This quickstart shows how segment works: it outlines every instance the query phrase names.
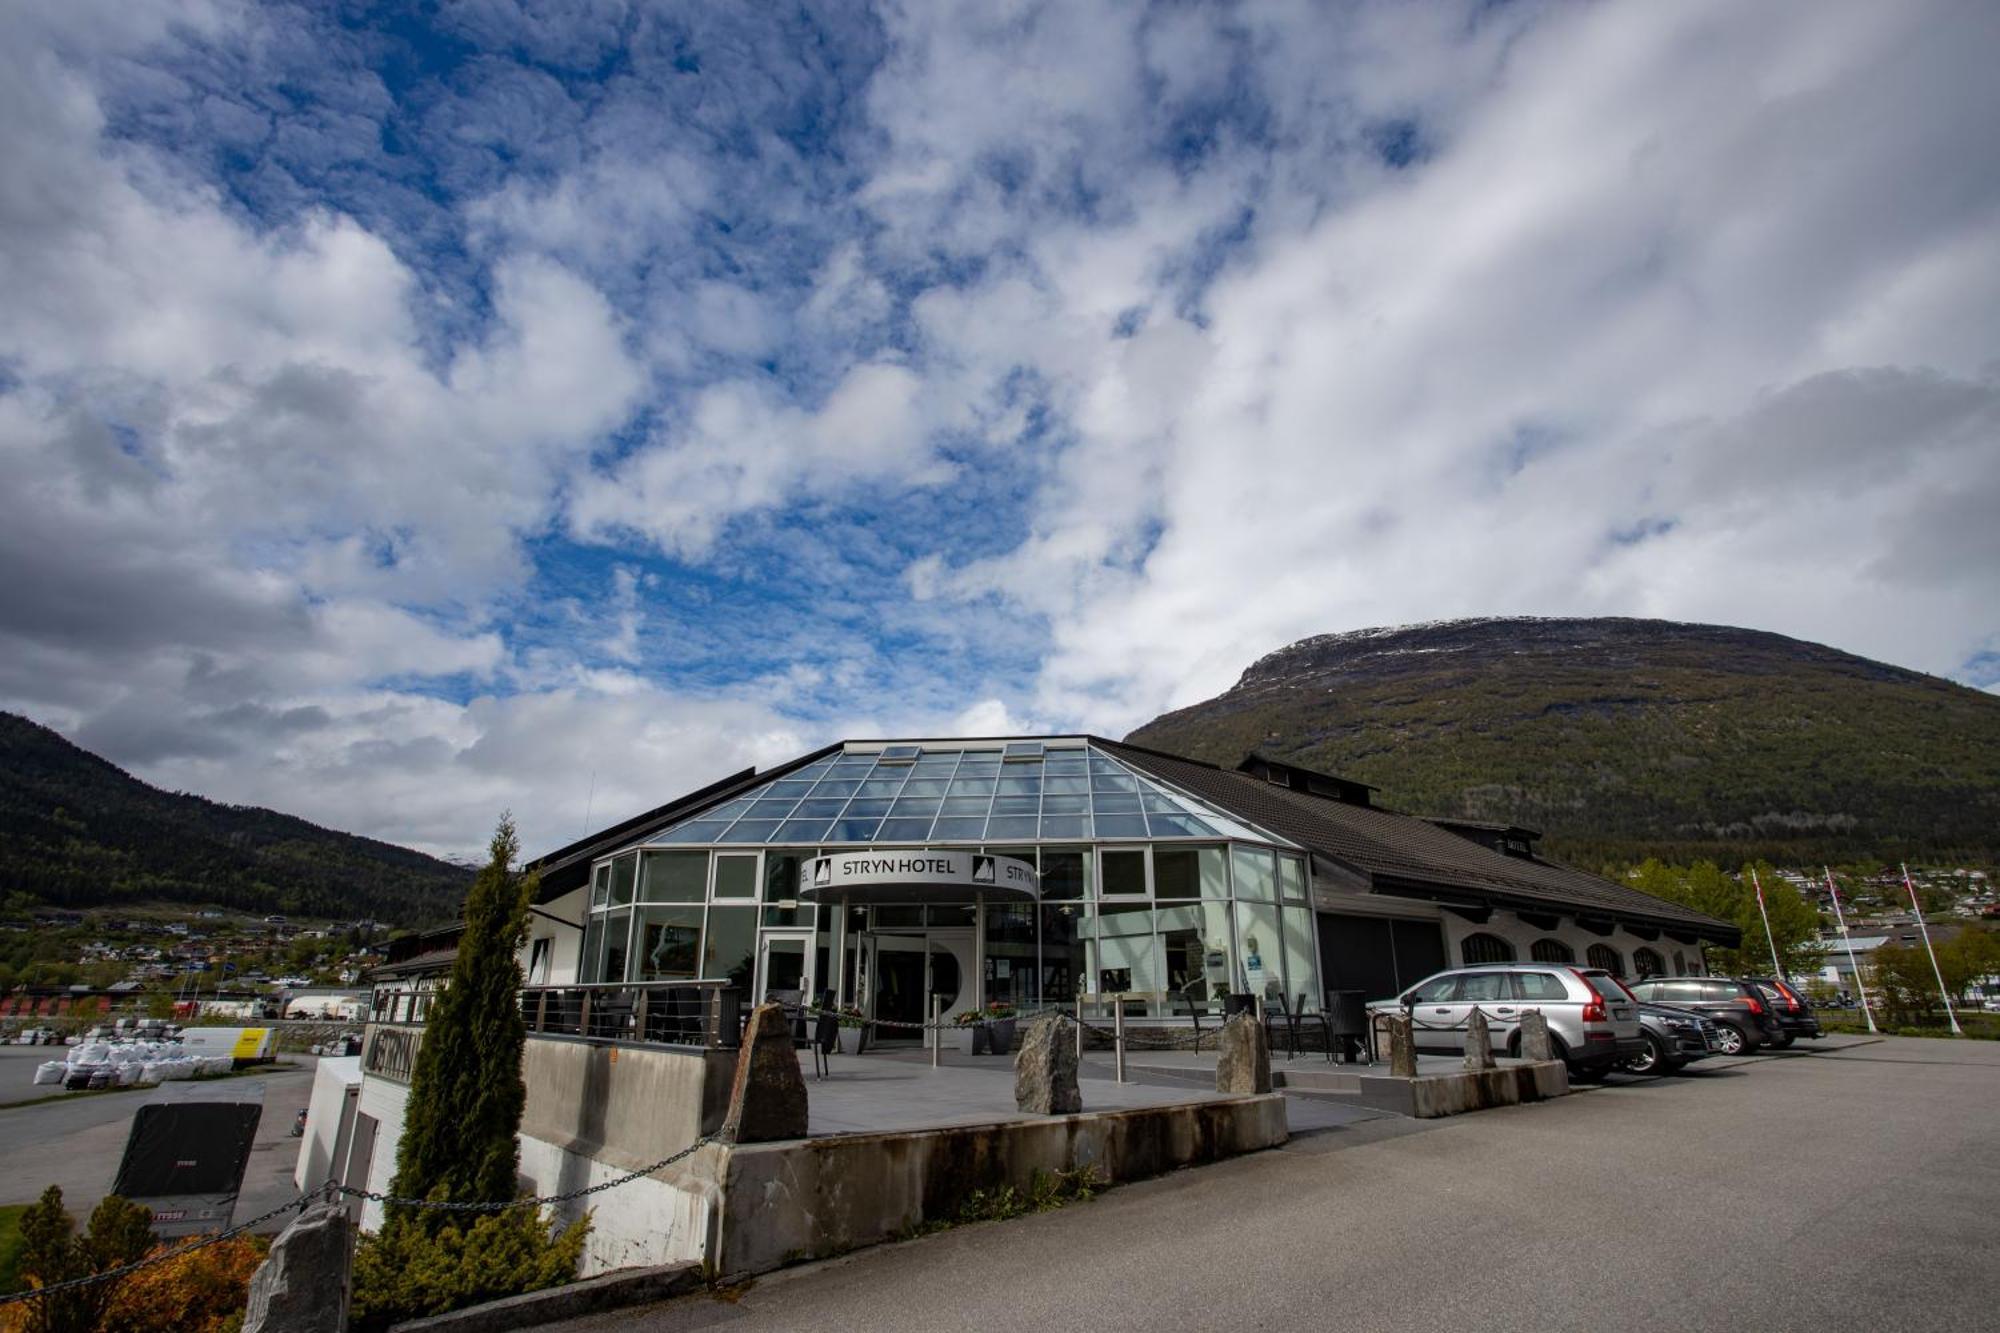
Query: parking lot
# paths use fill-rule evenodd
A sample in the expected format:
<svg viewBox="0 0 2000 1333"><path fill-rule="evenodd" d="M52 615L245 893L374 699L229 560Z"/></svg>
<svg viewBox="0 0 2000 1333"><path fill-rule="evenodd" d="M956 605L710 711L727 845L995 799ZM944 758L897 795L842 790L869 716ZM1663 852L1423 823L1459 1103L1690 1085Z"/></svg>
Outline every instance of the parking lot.
<svg viewBox="0 0 2000 1333"><path fill-rule="evenodd" d="M1388 1330L1669 1328L1677 1330L1991 1329L2000 1297L1991 1233L2000 1172L1992 1109L2000 1095L2000 1044L1844 1037L1836 1049L1710 1060L1681 1075L1650 1080L1621 1075L1557 1101L1437 1121L1378 1119L1297 1137L1285 1148L1119 1189L1056 1213L970 1227L768 1276L726 1302L704 1297L560 1326L566 1330L844 1327L924 1330L1029 1327L1151 1330L1227 1326Z"/></svg>

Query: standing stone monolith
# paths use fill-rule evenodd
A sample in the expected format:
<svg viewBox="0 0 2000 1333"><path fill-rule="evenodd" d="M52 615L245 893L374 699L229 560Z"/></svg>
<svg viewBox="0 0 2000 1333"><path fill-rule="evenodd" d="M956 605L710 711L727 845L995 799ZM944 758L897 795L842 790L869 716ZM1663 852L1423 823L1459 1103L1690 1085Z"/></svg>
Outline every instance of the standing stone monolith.
<svg viewBox="0 0 2000 1333"><path fill-rule="evenodd" d="M1464 1066L1469 1072L1480 1072L1497 1067L1493 1053L1490 1028L1484 1013L1475 1006L1468 1022L1465 1044Z"/></svg>
<svg viewBox="0 0 2000 1333"><path fill-rule="evenodd" d="M782 1004L768 1003L758 1006L748 1019L733 1078L729 1106L716 1138L726 1143L753 1143L806 1137L808 1121L808 1093L794 1045L792 1025Z"/></svg>
<svg viewBox="0 0 2000 1333"><path fill-rule="evenodd" d="M1077 1040L1068 1019L1059 1014L1049 1014L1030 1022L1022 1036L1015 1060L1015 1094L1018 1109L1023 1113L1046 1115L1074 1114L1083 1110L1078 1082Z"/></svg>
<svg viewBox="0 0 2000 1333"><path fill-rule="evenodd" d="M1263 1025L1252 1015L1240 1012L1224 1023L1219 1044L1216 1069L1216 1090L1220 1093L1247 1094L1272 1092L1269 1046Z"/></svg>
<svg viewBox="0 0 2000 1333"><path fill-rule="evenodd" d="M1414 1078L1418 1074L1412 1020L1408 1015L1398 1015L1387 1019L1390 1056L1390 1072L1393 1077Z"/></svg>
<svg viewBox="0 0 2000 1333"><path fill-rule="evenodd" d="M1551 1036L1546 1017L1540 1011L1532 1010L1523 1014L1520 1023L1520 1054L1522 1059L1530 1061L1549 1061L1555 1058Z"/></svg>
<svg viewBox="0 0 2000 1333"><path fill-rule="evenodd" d="M348 1267L351 1250L350 1219L344 1206L322 1202L305 1208L273 1244L268 1256L251 1277L242 1333L343 1333L347 1325L349 1280Z"/></svg>

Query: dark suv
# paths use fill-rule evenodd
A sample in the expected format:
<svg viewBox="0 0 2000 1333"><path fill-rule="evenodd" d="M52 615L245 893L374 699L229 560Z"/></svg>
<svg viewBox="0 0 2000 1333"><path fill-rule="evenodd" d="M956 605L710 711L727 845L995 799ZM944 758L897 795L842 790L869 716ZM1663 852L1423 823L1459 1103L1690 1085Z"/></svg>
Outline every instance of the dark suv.
<svg viewBox="0 0 2000 1333"><path fill-rule="evenodd" d="M1767 1044L1777 1046L1785 1034L1759 990L1746 982L1719 977L1650 977L1627 983L1639 1000L1702 1012L1717 1023L1723 1054L1736 1055L1753 1053Z"/></svg>
<svg viewBox="0 0 2000 1333"><path fill-rule="evenodd" d="M1772 977L1745 977L1744 981L1758 990L1781 1027L1782 1035L1774 1044L1780 1049L1788 1047L1798 1038L1813 1040L1823 1037L1821 1026L1805 996L1786 980Z"/></svg>

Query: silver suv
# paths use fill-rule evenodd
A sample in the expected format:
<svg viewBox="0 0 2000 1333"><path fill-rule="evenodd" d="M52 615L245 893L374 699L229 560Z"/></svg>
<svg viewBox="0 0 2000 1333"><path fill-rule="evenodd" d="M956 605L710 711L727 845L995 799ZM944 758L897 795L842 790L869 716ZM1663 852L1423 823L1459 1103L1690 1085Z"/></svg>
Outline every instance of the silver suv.
<svg viewBox="0 0 2000 1333"><path fill-rule="evenodd" d="M1463 1052L1466 1030L1475 1006L1486 1015L1496 1052L1519 1055L1519 1016L1539 1010L1548 1022L1556 1053L1578 1075L1596 1077L1646 1050L1636 1001L1615 977L1603 969L1556 964L1512 964L1457 967L1431 976L1396 998L1369 1003L1371 1013L1410 1016L1417 1050L1438 1053Z"/></svg>

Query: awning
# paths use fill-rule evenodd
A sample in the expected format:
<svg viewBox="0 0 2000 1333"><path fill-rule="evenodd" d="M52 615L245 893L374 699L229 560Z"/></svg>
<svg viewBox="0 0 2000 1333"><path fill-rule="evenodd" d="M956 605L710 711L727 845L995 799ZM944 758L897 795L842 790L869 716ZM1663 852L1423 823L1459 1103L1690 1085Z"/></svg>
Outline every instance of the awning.
<svg viewBox="0 0 2000 1333"><path fill-rule="evenodd" d="M803 902L872 905L916 903L967 904L979 901L1002 903L1033 903L1038 901L1038 877L1034 866L1019 859L961 850L882 851L861 849L815 858L803 870L798 898Z"/></svg>

